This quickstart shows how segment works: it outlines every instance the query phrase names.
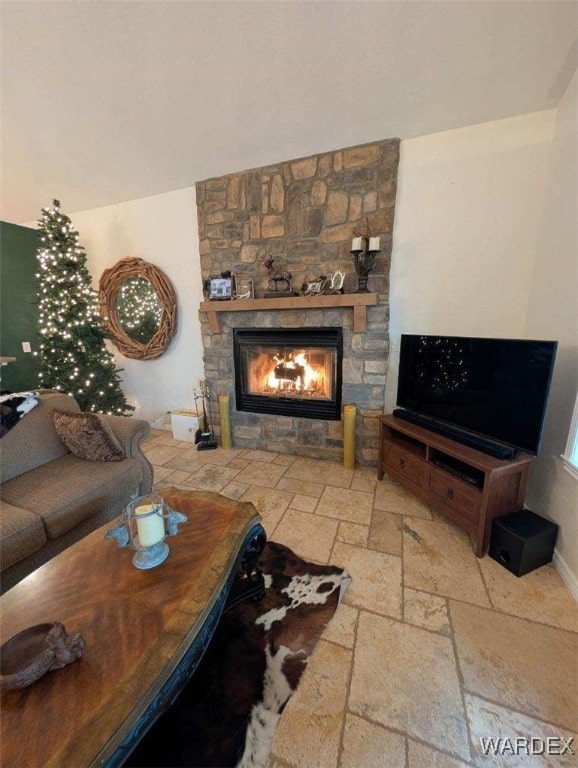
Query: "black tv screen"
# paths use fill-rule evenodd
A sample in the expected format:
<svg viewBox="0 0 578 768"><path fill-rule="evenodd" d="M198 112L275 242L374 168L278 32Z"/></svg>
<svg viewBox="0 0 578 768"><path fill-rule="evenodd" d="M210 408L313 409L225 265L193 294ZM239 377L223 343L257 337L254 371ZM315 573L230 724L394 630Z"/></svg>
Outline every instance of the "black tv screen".
<svg viewBox="0 0 578 768"><path fill-rule="evenodd" d="M402 335L401 340L397 403L400 407L533 453L538 450L557 345L556 341L543 341L413 335Z"/></svg>

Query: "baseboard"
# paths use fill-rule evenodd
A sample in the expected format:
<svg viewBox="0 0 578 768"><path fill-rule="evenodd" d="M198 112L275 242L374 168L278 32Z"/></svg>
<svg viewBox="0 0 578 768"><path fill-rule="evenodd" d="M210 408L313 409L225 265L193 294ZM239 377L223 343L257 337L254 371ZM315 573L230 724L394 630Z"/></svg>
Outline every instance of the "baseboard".
<svg viewBox="0 0 578 768"><path fill-rule="evenodd" d="M574 598L578 603L578 580L577 578L570 569L566 562L556 549L554 549L553 559L553 563L562 579L568 587Z"/></svg>

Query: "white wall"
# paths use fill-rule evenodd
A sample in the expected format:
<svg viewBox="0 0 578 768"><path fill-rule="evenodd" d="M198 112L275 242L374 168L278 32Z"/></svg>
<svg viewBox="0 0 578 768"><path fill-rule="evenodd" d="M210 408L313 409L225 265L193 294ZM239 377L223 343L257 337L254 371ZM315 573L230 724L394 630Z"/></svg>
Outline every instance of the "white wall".
<svg viewBox="0 0 578 768"><path fill-rule="evenodd" d="M521 337L524 333L527 304L542 213L555 113L550 110L402 141L401 149L390 283L390 330L391 348L385 410L395 407L400 333L410 333Z"/></svg>
<svg viewBox="0 0 578 768"><path fill-rule="evenodd" d="M120 204L70 214L71 219L80 236L80 241L86 250L88 267L96 288L102 271L128 256L139 257L161 268L172 281L177 295L178 309L178 330L167 352L155 361L141 361L125 358L112 346L118 366L122 369L123 388L129 402L137 407L136 415L152 421L168 410L191 407L193 403L191 394L192 386L204 378L200 326L198 318L198 306L202 298L195 193L194 187L136 200Z"/></svg>
<svg viewBox="0 0 578 768"><path fill-rule="evenodd" d="M565 449L578 383L577 299L578 295L577 175L578 159L577 154L578 76L576 72L557 111L551 166L533 276L529 293L525 330L526 336L558 339L559 346L540 455L532 467L527 498L529 508L558 522L561 528L557 545L558 552L578 586L578 481L564 469L560 456Z"/></svg>

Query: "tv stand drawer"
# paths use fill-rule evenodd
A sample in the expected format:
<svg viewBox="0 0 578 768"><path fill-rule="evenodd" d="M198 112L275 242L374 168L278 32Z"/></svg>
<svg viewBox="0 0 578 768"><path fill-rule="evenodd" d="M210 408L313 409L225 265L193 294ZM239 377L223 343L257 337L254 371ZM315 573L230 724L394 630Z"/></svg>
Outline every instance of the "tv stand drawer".
<svg viewBox="0 0 578 768"><path fill-rule="evenodd" d="M439 513L473 536L476 536L478 525L478 520L475 520L463 514L452 506L444 502L440 497L431 495L430 500L432 509L434 509Z"/></svg>
<svg viewBox="0 0 578 768"><path fill-rule="evenodd" d="M419 487L426 488L428 484L429 466L426 461L418 457L413 453L391 443L388 447L386 457L386 470L390 470L391 473L409 480Z"/></svg>
<svg viewBox="0 0 578 768"><path fill-rule="evenodd" d="M432 504L436 499L446 506L473 520L478 520L482 497L481 492L462 481L442 471L431 468L429 488L432 495Z"/></svg>

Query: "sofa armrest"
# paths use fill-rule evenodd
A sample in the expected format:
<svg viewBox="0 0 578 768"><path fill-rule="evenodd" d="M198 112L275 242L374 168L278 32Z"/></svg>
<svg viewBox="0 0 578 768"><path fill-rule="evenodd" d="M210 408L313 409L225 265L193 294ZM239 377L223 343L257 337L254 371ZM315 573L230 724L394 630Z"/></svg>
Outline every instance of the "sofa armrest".
<svg viewBox="0 0 578 768"><path fill-rule="evenodd" d="M141 495L149 493L152 487L153 479L153 471L152 466L146 457L140 446L141 441L150 434L150 425L144 420L112 415L101 415L102 419L106 422L121 445L126 457L136 459L140 462L143 477L139 491Z"/></svg>
<svg viewBox="0 0 578 768"><path fill-rule="evenodd" d="M150 425L144 420L112 415L101 415L101 419L106 422L121 445L127 458L138 458L138 454L141 450L139 445L142 439L150 434Z"/></svg>

